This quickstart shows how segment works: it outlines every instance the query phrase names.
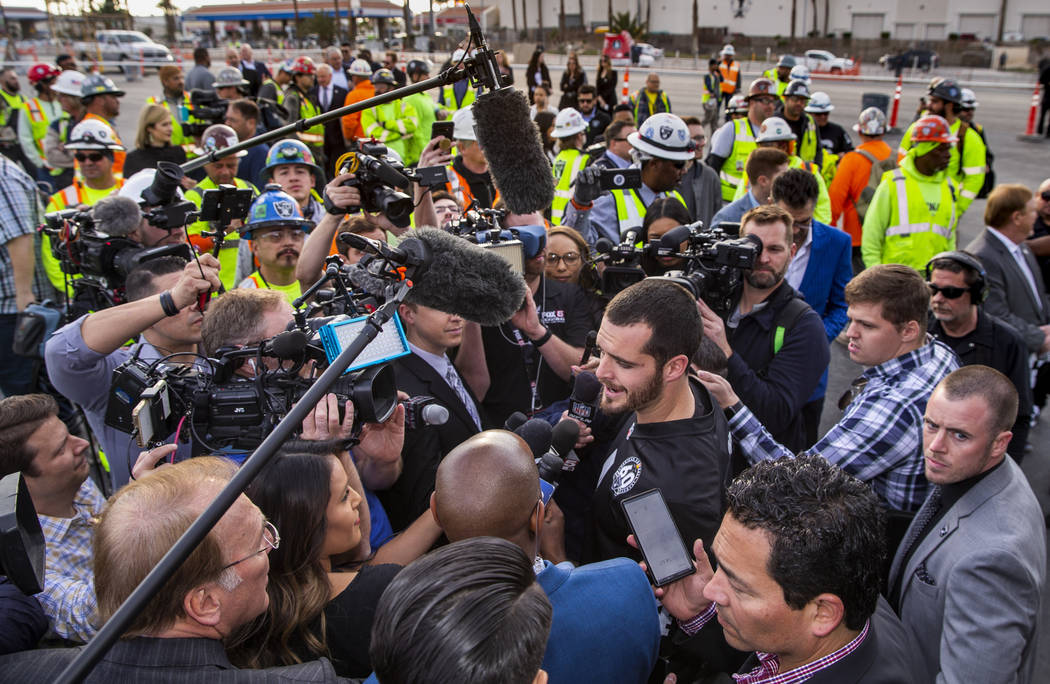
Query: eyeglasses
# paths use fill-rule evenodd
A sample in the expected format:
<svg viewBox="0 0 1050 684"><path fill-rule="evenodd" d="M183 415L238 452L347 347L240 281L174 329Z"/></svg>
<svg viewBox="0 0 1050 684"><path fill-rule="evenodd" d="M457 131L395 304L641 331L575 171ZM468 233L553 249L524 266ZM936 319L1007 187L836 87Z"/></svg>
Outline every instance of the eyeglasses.
<svg viewBox="0 0 1050 684"><path fill-rule="evenodd" d="M89 161L93 162L98 162L102 160L105 155L98 152L88 154L82 153L77 153L73 156L77 161L82 162Z"/></svg>
<svg viewBox="0 0 1050 684"><path fill-rule="evenodd" d="M594 98L584 98L580 97L582 98L578 98L578 103L581 104L589 104L594 102Z"/></svg>
<svg viewBox="0 0 1050 684"><path fill-rule="evenodd" d="M1050 190L1046 191L1044 191L1040 193L1040 195L1041 199L1045 201L1050 202Z"/></svg>
<svg viewBox="0 0 1050 684"><path fill-rule="evenodd" d="M263 528L263 539L265 546L257 551L236 561L230 563L224 566L221 570L225 570L250 559L262 553L267 553L271 550L275 550L279 548L280 542L280 536L278 531L274 524L269 521L265 521Z"/></svg>
<svg viewBox="0 0 1050 684"><path fill-rule="evenodd" d="M777 103L777 98L773 97L752 97L751 100L759 103L768 105Z"/></svg>
<svg viewBox="0 0 1050 684"><path fill-rule="evenodd" d="M969 292L969 288L956 287L952 286L938 286L931 283L927 284L932 295L941 294L948 299L956 299Z"/></svg>
<svg viewBox="0 0 1050 684"><path fill-rule="evenodd" d="M282 242L286 239L290 239L294 242L302 242L305 238L305 234L301 229L285 228L286 229L276 230L269 232L257 234L254 239L258 241L269 242L275 244Z"/></svg>
<svg viewBox="0 0 1050 684"><path fill-rule="evenodd" d="M556 267L561 261L564 261L566 265L571 266L579 262L581 258L580 254L576 252L568 252L562 255L552 252L547 252L546 257L547 262Z"/></svg>

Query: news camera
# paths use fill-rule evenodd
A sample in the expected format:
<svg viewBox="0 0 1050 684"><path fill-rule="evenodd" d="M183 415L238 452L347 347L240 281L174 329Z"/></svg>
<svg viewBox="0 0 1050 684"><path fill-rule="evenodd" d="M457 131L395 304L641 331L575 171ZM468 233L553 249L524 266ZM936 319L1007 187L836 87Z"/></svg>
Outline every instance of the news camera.
<svg viewBox="0 0 1050 684"><path fill-rule="evenodd" d="M657 240L643 246L637 243L639 236L635 230L626 231L620 244L615 244L607 238L600 238L594 246L599 255L594 261L607 263L601 278L603 294L610 296L647 277L655 277L673 281L688 289L697 299L701 299L720 315L727 315L731 309L744 272L753 268L762 250L762 242L753 236L738 237L719 228L705 228L701 220L692 224L676 227ZM656 276L647 276L641 265L642 258L647 256L654 258L674 257L685 261L684 268Z"/></svg>
<svg viewBox="0 0 1050 684"><path fill-rule="evenodd" d="M415 205L411 196L406 193L414 182L426 187L444 185L448 179L444 167L406 168L401 160L390 153L384 144L371 141L358 141L351 150L338 159L335 166L338 174L352 173L355 177L344 182L344 186L357 188L361 196L361 209L371 213L383 213L394 225L402 228L408 226ZM336 207L325 193L324 202L329 213L340 214L351 213L354 209Z"/></svg>
<svg viewBox="0 0 1050 684"><path fill-rule="evenodd" d="M183 132L195 138L201 136L206 129L213 124L224 123L229 102L219 97L214 89L192 89L190 93L190 105L186 111L185 121L182 125Z"/></svg>

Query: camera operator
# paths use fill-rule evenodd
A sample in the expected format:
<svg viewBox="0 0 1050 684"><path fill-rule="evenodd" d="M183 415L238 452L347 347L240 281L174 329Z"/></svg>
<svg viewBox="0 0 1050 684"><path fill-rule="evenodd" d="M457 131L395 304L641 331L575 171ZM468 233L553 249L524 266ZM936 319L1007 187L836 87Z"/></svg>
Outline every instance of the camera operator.
<svg viewBox="0 0 1050 684"><path fill-rule="evenodd" d="M198 296L220 287L218 260L206 253L197 261L188 263L177 257L164 257L146 262L128 276L126 284L128 303L85 315L59 329L47 343L45 357L50 379L59 391L84 409L88 422L108 458L113 490L129 481L131 460L139 453L131 436L104 424L114 369L135 354L144 361L154 361L172 354L183 354L170 359L172 363L190 363L201 339L202 314L197 307ZM179 454L189 456L188 445L180 445ZM124 346L128 340L138 337L139 341L130 346Z"/></svg>
<svg viewBox="0 0 1050 684"><path fill-rule="evenodd" d="M828 343L821 318L784 279L796 249L793 239L792 216L780 207L762 206L747 212L742 219L740 235L752 234L761 239L763 247L755 267L745 275L736 305L724 322L704 301L699 300L705 335L715 341L728 359L728 381L779 443L796 452L806 447L802 409L819 383L829 360Z"/></svg>
<svg viewBox="0 0 1050 684"><path fill-rule="evenodd" d="M120 189L124 181L116 175L115 154L125 149L113 136L112 129L103 121L87 118L73 128L65 148L73 152L80 172L71 185L52 195L46 209L48 213L69 208L85 209ZM48 277L54 287L60 292L65 292L65 275L62 271L59 262L52 254L50 238L44 234L41 243L42 262Z"/></svg>
<svg viewBox="0 0 1050 684"><path fill-rule="evenodd" d="M247 153L243 150L232 155L204 164L206 177L195 186L186 192L186 198L201 208L205 191L217 188L221 185L233 185L237 188L258 191L252 183L236 176L240 161ZM232 289L238 281L238 252L241 240L232 233L224 238L219 255L220 275L224 288ZM231 147L239 142L237 133L230 127L224 124L216 124L207 128L202 136L202 146L197 150L200 156ZM235 231L243 226L243 220L235 219L227 226L220 226L215 222L197 221L189 226L188 231L192 243L201 251L212 251L214 238L206 238L201 234L206 231L211 232L218 230Z"/></svg>
<svg viewBox="0 0 1050 684"><path fill-rule="evenodd" d="M222 101L226 102L238 99L242 97L242 93L249 86L249 82L245 79L237 68L233 67L224 67L219 72L213 85L217 97Z"/></svg>
<svg viewBox="0 0 1050 684"><path fill-rule="evenodd" d="M314 226L314 222L303 218L294 199L275 185L268 185L264 191L253 203L249 211L248 225L240 231L242 238L250 241L252 255L260 267L237 285L240 288L271 289L282 293L291 305L303 293L296 277L296 267L306 235Z"/></svg>
<svg viewBox="0 0 1050 684"><path fill-rule="evenodd" d="M617 244L626 230L639 230L644 219L646 209L656 198L674 196L685 206L685 200L676 189L688 165L694 156L694 144L690 138L688 127L679 116L667 113L652 115L638 130L627 137L641 168L642 184L641 188L615 189L604 195L600 195L599 178L602 169L582 170L576 179L574 195L566 211L562 224L576 228L592 246L599 237L607 237Z"/></svg>

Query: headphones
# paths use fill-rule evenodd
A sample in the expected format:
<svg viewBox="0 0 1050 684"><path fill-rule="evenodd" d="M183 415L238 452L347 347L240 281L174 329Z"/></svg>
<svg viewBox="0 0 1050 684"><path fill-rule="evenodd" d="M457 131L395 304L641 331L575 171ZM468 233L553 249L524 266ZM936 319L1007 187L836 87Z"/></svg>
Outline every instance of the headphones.
<svg viewBox="0 0 1050 684"><path fill-rule="evenodd" d="M968 288L974 305L983 302L987 294L988 289L986 272L978 259L974 256L964 251L946 251L936 255L928 261L925 267L925 278L929 282L934 262L946 259L961 265L977 273L976 281Z"/></svg>

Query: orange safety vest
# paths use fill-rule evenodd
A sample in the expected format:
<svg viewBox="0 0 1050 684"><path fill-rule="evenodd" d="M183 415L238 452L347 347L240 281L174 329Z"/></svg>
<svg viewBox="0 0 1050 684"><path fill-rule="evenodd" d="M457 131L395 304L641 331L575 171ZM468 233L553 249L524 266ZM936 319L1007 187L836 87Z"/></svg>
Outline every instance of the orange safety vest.
<svg viewBox="0 0 1050 684"><path fill-rule="evenodd" d="M126 154L126 150L113 150L114 154L113 174L118 178L123 178L123 170ZM110 127L114 141L119 144L123 145L116 130L110 122L104 118L95 114L87 113L81 121L92 119L98 120Z"/></svg>
<svg viewBox="0 0 1050 684"><path fill-rule="evenodd" d="M451 180L446 184L446 190L451 194L459 199L464 211L473 203L474 199L468 182L450 165L448 168ZM495 194L493 201L493 205L498 204L501 197L499 190L497 188Z"/></svg>
<svg viewBox="0 0 1050 684"><path fill-rule="evenodd" d="M718 68L723 80L720 85L721 92L731 94L735 93L739 70L739 64L734 60L728 65L723 61L719 62Z"/></svg>

